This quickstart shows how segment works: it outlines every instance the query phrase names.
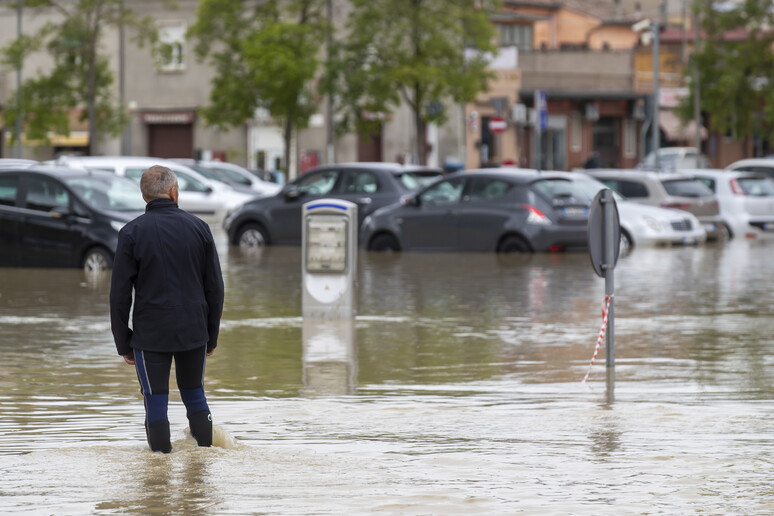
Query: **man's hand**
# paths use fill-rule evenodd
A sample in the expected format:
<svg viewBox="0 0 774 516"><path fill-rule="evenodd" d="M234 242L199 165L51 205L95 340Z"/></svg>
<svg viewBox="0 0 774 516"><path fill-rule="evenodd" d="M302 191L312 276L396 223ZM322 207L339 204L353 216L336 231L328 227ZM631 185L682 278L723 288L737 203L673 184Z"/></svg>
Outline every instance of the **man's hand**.
<svg viewBox="0 0 774 516"><path fill-rule="evenodd" d="M127 354L122 356L125 362L130 365L135 365L135 361L134 352L133 350Z"/></svg>
<svg viewBox="0 0 774 516"><path fill-rule="evenodd" d="M213 349L207 349L206 354L206 356L212 356L214 352L215 348L211 348Z"/></svg>

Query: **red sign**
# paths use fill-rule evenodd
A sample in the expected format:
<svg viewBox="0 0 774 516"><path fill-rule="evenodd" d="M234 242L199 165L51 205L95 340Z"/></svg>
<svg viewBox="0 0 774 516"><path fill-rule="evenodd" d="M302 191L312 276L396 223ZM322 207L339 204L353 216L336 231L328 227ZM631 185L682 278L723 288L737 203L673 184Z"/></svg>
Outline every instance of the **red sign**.
<svg viewBox="0 0 774 516"><path fill-rule="evenodd" d="M502 117L496 116L491 118L488 125L489 129L492 133L500 133L504 132L507 128L507 123Z"/></svg>

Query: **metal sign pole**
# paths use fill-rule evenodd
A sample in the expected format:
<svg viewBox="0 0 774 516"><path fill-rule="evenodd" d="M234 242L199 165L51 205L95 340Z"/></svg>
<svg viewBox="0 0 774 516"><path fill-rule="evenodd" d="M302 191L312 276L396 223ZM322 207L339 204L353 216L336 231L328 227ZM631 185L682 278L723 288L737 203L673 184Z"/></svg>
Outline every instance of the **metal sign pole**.
<svg viewBox="0 0 774 516"><path fill-rule="evenodd" d="M608 189L603 192L602 202L604 207L605 243L605 263L604 267L605 275L605 291L606 299L609 303L606 337L606 364L607 368L614 368L615 362L614 349L614 269L616 261L615 252L615 248L618 243L615 238L615 228L617 220L614 214L614 201L612 191Z"/></svg>

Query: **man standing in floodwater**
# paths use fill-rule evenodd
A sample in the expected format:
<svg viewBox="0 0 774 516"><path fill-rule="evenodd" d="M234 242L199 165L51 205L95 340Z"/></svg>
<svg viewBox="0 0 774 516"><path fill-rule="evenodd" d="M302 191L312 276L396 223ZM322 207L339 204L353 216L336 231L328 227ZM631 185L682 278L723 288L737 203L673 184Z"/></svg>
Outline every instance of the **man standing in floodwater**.
<svg viewBox="0 0 774 516"><path fill-rule="evenodd" d="M146 415L145 424L148 442L152 451L171 452L170 431L167 413L171 364L175 361L177 385L186 408L191 433L200 446L212 446L212 419L204 391L204 373L206 357L211 355L216 347L223 305L224 287L218 255L210 228L205 222L178 208L178 180L169 168L156 165L143 172L140 184L142 195L147 204L145 213L125 225L119 233L111 280L110 301L111 327L118 353L129 365L135 365L144 400ZM129 316L132 305L132 289L134 293L133 325L129 329Z"/></svg>

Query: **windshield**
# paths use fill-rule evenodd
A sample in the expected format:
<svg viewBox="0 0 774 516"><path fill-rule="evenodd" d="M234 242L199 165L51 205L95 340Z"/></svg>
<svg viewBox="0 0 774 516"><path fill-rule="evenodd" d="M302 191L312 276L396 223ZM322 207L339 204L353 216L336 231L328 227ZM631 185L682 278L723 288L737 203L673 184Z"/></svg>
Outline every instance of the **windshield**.
<svg viewBox="0 0 774 516"><path fill-rule="evenodd" d="M143 198L138 184L130 180L117 176L87 176L65 179L65 183L90 207L99 210L124 211L144 211L146 203Z"/></svg>
<svg viewBox="0 0 774 516"><path fill-rule="evenodd" d="M217 166L213 166L210 168L217 170L224 177L235 183L237 183L248 186L252 184L249 178L248 178L236 171L226 168Z"/></svg>
<svg viewBox="0 0 774 516"><path fill-rule="evenodd" d="M557 178L542 179L532 183L533 188L549 200L560 199L573 199L578 202L586 204L590 204L598 192L606 186L600 182L590 178L579 177L571 179ZM623 197L613 192L616 200L623 200Z"/></svg>
<svg viewBox="0 0 774 516"><path fill-rule="evenodd" d="M592 199L601 190L609 187L600 181L587 176L582 176L574 180L582 190L583 189ZM625 201L626 197L611 189L615 200L617 201Z"/></svg>
<svg viewBox="0 0 774 516"><path fill-rule="evenodd" d="M714 195L712 191L708 186L698 179L680 179L676 180L665 180L661 182L669 195L681 197L706 197Z"/></svg>
<svg viewBox="0 0 774 516"><path fill-rule="evenodd" d="M427 171L422 172L407 172L400 175L400 180L404 187L410 190L415 190L429 185L444 175L439 172Z"/></svg>
<svg viewBox="0 0 774 516"><path fill-rule="evenodd" d="M203 176L208 179L220 182L225 182L224 180L218 172L218 171L197 165L187 165L191 168L198 172Z"/></svg>

